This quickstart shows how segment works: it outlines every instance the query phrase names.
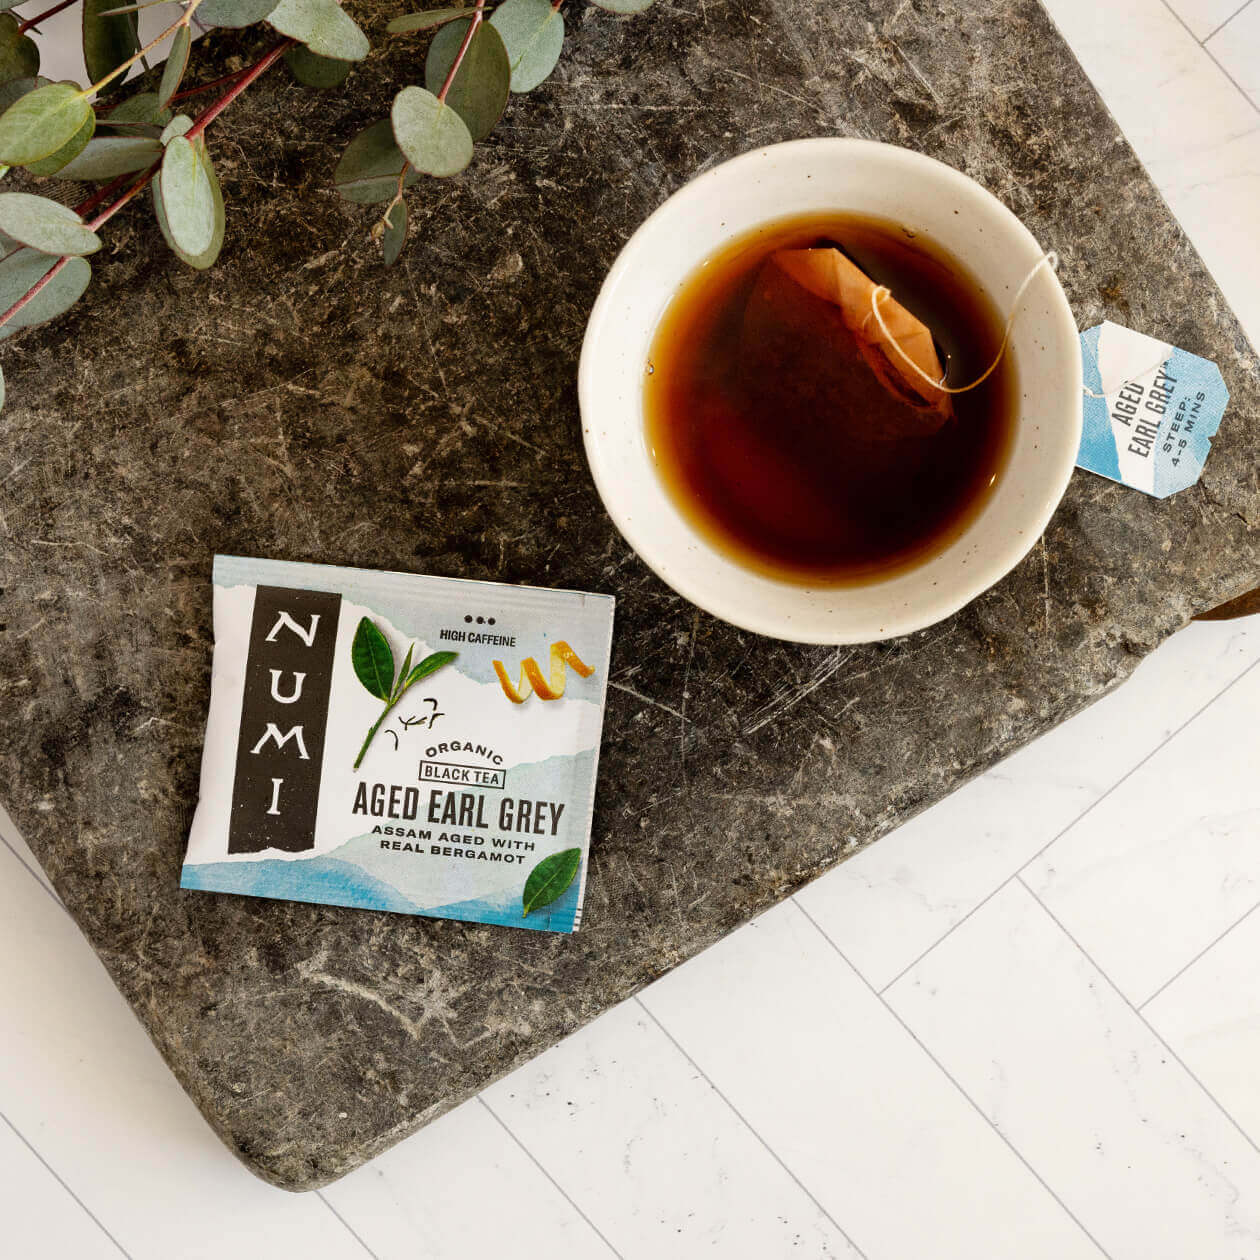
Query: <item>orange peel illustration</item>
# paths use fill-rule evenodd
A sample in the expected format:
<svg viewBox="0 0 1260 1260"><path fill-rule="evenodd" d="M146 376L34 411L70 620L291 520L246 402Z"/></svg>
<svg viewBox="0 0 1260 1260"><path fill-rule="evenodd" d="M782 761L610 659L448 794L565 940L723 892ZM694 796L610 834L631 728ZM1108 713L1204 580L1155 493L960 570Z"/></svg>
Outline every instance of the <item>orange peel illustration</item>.
<svg viewBox="0 0 1260 1260"><path fill-rule="evenodd" d="M532 692L545 702L563 697L567 679L566 667L570 667L582 678L588 677L595 671L581 660L566 641L558 640L552 643L550 650L550 679L544 679L535 657L527 657L521 662L519 682L514 687L502 661L495 659L492 663L506 697L515 704L523 704Z"/></svg>

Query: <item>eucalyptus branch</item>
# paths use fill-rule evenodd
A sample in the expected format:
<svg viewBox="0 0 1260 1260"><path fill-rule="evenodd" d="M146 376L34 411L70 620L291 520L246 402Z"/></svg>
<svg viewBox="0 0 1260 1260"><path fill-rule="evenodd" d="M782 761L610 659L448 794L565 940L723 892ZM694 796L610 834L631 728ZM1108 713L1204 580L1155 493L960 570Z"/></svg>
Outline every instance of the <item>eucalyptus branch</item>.
<svg viewBox="0 0 1260 1260"><path fill-rule="evenodd" d="M127 71L167 38L172 35L182 26L188 25L201 0L190 0L188 7L184 9L179 18L147 44L117 66L80 94L84 97L98 93L113 80Z"/></svg>
<svg viewBox="0 0 1260 1260"><path fill-rule="evenodd" d="M75 211L81 218L100 205L104 204L121 189L125 187L132 176L134 172L128 172L118 176L113 180L104 185L82 202L74 207Z"/></svg>
<svg viewBox="0 0 1260 1260"><path fill-rule="evenodd" d="M257 62L252 65L226 93L204 111L195 119L186 136L190 140L201 134L209 124L231 104L240 94L278 61L288 49L296 43L295 39L287 38L276 45Z"/></svg>
<svg viewBox="0 0 1260 1260"><path fill-rule="evenodd" d="M80 297L91 270L63 250L99 248L100 240L88 235L117 214L160 174L154 205L166 242L181 262L201 270L214 264L224 240L224 203L208 149L196 140L232 101L284 56L295 79L306 87L333 88L371 51L368 37L337 0L294 0L270 23L283 39L248 67L181 90L194 25L204 30L198 6L208 11L208 0L182 0L177 18L140 49L134 21L118 16L149 8L158 0L104 0L84 6L83 41L90 75L107 71L87 88L68 81L49 83L38 78L38 49L26 35L77 0L39 0L41 12L22 21L15 12L9 33L20 36L0 72L0 83L13 98L0 112L0 177L12 167L25 168L37 179L88 180L98 187L75 207L73 225L59 200L27 192L21 203L0 196L0 217L7 213L19 231L0 250L0 306L0 326L26 310L26 325L55 319ZM449 0L439 9L429 5L391 20L391 34L432 31L422 82L398 90L389 114L351 138L332 175L335 188L350 203L384 204L370 235L381 243L386 264L396 261L408 237L406 190L421 175L444 179L464 172L514 96L537 89L558 65L565 37L565 0ZM139 90L120 106L98 100L103 89L122 80L173 36L178 47L156 90ZM643 12L654 0L590 0L593 5L620 14ZM222 0L222 8L252 24L253 1ZM104 124L119 119L117 136L94 136L94 110ZM170 104L183 111L177 125L157 139ZM50 268L25 292L13 297L39 265ZM210 101L199 113L182 103L196 98ZM28 238L47 244L32 260Z"/></svg>
<svg viewBox="0 0 1260 1260"><path fill-rule="evenodd" d="M198 136L252 83L272 66L295 41L286 38L240 75L233 87L199 115L185 134L189 140ZM148 168L117 198L85 224L94 231L108 221L150 183L161 167L160 158ZM6 324L34 298L70 262L70 256L61 256L44 275L0 316L0 326ZM126 185L130 176L123 174L75 208L81 217Z"/></svg>
<svg viewBox="0 0 1260 1260"><path fill-rule="evenodd" d="M468 29L440 91L436 96L439 101L444 102L470 46L473 38L484 17L486 0L478 0L476 8L469 23Z"/></svg>
<svg viewBox="0 0 1260 1260"><path fill-rule="evenodd" d="M234 82L250 72L254 67L251 65L215 79L203 84L188 88L174 94L166 104L171 105L200 94Z"/></svg>

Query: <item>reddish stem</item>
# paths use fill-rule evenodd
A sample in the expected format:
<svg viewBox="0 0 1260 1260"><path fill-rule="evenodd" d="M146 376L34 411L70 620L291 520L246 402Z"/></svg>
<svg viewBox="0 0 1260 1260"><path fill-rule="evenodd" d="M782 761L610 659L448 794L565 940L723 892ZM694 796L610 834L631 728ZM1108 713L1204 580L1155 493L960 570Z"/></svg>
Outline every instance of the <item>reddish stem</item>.
<svg viewBox="0 0 1260 1260"><path fill-rule="evenodd" d="M185 135L189 140L195 138L247 88L272 66L297 41L288 37L274 47L243 74L227 92L199 115Z"/></svg>
<svg viewBox="0 0 1260 1260"><path fill-rule="evenodd" d="M60 2L43 12L31 18L25 20L19 25L17 35L23 34L29 29L35 26L40 22L55 15L74 4L77 0L60 0Z"/></svg>
<svg viewBox="0 0 1260 1260"><path fill-rule="evenodd" d="M439 101L444 103L449 90L460 67L479 25L483 19L486 0L478 0L478 2L467 31L444 83L437 97Z"/></svg>
<svg viewBox="0 0 1260 1260"><path fill-rule="evenodd" d="M175 94L168 100L168 105L234 82L250 71L253 67L247 67L221 77L204 84L189 88Z"/></svg>
<svg viewBox="0 0 1260 1260"><path fill-rule="evenodd" d="M227 92L199 115L185 134L188 139L196 138L248 86L275 63L295 40L285 39L257 62L239 75L239 81ZM161 166L160 159L155 162L119 197L85 224L93 231L102 226L148 185ZM42 290L69 262L71 256L61 256L53 265L32 287L7 310L0 314L0 326L6 324ZM103 202L126 183L129 173L116 178L75 209L81 216Z"/></svg>
<svg viewBox="0 0 1260 1260"><path fill-rule="evenodd" d="M100 188L85 200L74 207L76 213L81 217L105 202L127 183L133 172L126 172Z"/></svg>

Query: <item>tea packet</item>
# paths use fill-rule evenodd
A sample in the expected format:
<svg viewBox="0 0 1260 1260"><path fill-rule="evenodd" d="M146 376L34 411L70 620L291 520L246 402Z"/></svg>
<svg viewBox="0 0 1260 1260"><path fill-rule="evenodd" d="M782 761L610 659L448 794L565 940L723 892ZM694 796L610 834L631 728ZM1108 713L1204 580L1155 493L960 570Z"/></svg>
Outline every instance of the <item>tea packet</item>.
<svg viewBox="0 0 1260 1260"><path fill-rule="evenodd" d="M321 903L568 933L580 926L614 608L611 596L338 567L216 555L213 570L215 650L200 790L181 880L184 889Z"/></svg>
<svg viewBox="0 0 1260 1260"><path fill-rule="evenodd" d="M863 417L860 437L874 441L931 435L954 415L949 393L933 384L945 377L930 330L835 247L778 250L763 263L746 306L743 331L744 360L748 369L765 375L767 389L833 415L856 412ZM879 319L874 318L873 301L879 301Z"/></svg>

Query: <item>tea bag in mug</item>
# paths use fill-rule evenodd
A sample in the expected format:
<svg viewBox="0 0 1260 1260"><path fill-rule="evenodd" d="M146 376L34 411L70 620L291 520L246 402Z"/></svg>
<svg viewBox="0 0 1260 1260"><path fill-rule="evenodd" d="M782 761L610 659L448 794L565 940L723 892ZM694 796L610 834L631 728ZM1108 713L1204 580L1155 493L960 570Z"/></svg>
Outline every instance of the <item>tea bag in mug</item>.
<svg viewBox="0 0 1260 1260"><path fill-rule="evenodd" d="M949 391L934 384L945 376L929 329L885 290L878 294L876 284L838 249L824 248L781 250L768 257L756 279L744 316L742 343L745 370L764 378L766 389L827 420L828 415L861 417L862 430L853 436L870 442L931 435L954 416ZM872 302L879 301L878 320Z"/></svg>

